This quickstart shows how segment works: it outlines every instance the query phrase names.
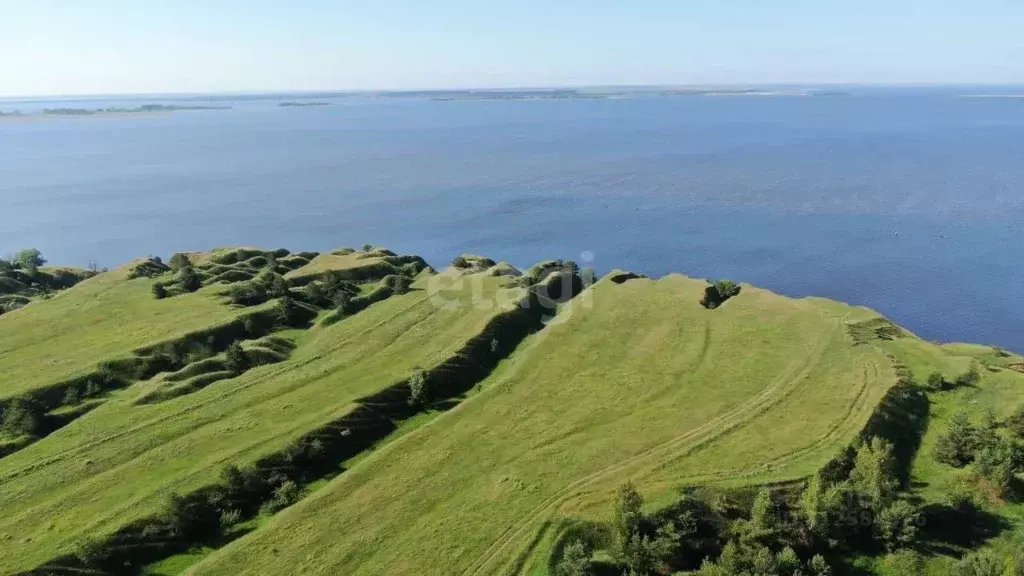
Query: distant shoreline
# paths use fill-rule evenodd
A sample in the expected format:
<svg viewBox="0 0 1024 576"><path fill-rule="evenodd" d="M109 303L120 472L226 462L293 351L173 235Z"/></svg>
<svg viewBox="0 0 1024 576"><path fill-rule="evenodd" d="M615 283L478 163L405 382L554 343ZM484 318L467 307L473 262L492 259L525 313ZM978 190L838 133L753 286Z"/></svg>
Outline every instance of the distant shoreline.
<svg viewBox="0 0 1024 576"><path fill-rule="evenodd" d="M95 117L167 114L182 111L217 110L229 110L232 106L185 106L153 104L129 108L99 108L95 109L79 108L48 108L38 112L24 113L17 109L12 112L0 111L0 119L36 119L50 117Z"/></svg>

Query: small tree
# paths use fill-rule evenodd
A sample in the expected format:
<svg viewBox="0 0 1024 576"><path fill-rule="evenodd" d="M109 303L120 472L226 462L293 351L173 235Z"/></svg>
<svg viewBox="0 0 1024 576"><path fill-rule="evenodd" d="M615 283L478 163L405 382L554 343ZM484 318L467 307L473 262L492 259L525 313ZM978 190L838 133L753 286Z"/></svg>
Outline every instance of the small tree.
<svg viewBox="0 0 1024 576"><path fill-rule="evenodd" d="M640 527L643 519L642 507L643 503L643 498L631 481L621 485L615 500L612 522L615 537L619 547L620 554L625 558L629 556L631 548L635 548L634 538L639 536Z"/></svg>
<svg viewBox="0 0 1024 576"><path fill-rule="evenodd" d="M185 496L173 494L168 503L165 515L174 532L185 540L198 541L204 541L218 534L221 528L220 513L202 494L192 494Z"/></svg>
<svg viewBox="0 0 1024 576"><path fill-rule="evenodd" d="M167 292L165 287L160 283L154 283L152 287L152 293L156 299L163 299L167 297Z"/></svg>
<svg viewBox="0 0 1024 576"><path fill-rule="evenodd" d="M407 293L412 283L412 279L401 275L389 275L384 278L383 283L386 286L391 289L393 294L398 295Z"/></svg>
<svg viewBox="0 0 1024 576"><path fill-rule="evenodd" d="M893 445L889 442L880 438L874 437L859 447L855 459L854 468L850 476L850 480L853 486L865 499L867 503L876 513L889 505L893 500L899 485L896 475L896 463L893 453Z"/></svg>
<svg viewBox="0 0 1024 576"><path fill-rule="evenodd" d="M880 542L890 551L911 546L916 541L917 533L917 527L920 521L920 516L914 506L907 502L901 500L894 503L880 512L875 521L876 534Z"/></svg>
<svg viewBox="0 0 1024 576"><path fill-rule="evenodd" d="M191 266L191 262L187 255L180 253L175 253L169 260L168 264L171 269L176 272L186 267Z"/></svg>
<svg viewBox="0 0 1024 576"><path fill-rule="evenodd" d="M945 381L943 376L940 372L936 371L931 373L928 377L927 382L928 387L933 390L941 390L945 388Z"/></svg>
<svg viewBox="0 0 1024 576"><path fill-rule="evenodd" d="M938 438L935 448L934 456L937 461L958 468L962 468L973 461L978 447L978 431L971 425L968 414L962 411L955 414L951 419L946 433Z"/></svg>
<svg viewBox="0 0 1024 576"><path fill-rule="evenodd" d="M46 261L42 256L41 252L33 247L19 251L14 258L14 262L30 275L35 275L39 267L44 265Z"/></svg>
<svg viewBox="0 0 1024 576"><path fill-rule="evenodd" d="M466 269L471 267L470 262L463 256L459 256L452 260L452 266L458 269Z"/></svg>
<svg viewBox="0 0 1024 576"><path fill-rule="evenodd" d="M564 548L561 559L557 565L556 572L557 576L589 576L591 573L591 558L592 552L583 541L577 540L570 543Z"/></svg>
<svg viewBox="0 0 1024 576"><path fill-rule="evenodd" d="M373 250L374 246L371 244L364 244L362 247L362 251L367 252L369 252Z"/></svg>
<svg viewBox="0 0 1024 576"><path fill-rule="evenodd" d="M981 379L981 375L976 366L972 366L968 371L958 376L955 383L957 387L965 386L964 387L976 385Z"/></svg>
<svg viewBox="0 0 1024 576"><path fill-rule="evenodd" d="M1024 405L1020 405L1015 411L1006 421L1006 425L1010 432L1018 438L1024 439Z"/></svg>
<svg viewBox="0 0 1024 576"><path fill-rule="evenodd" d="M410 390L409 405L421 407L424 406L429 402L430 398L429 382L426 371L420 368L416 368L412 376L409 378L408 383Z"/></svg>
<svg viewBox="0 0 1024 576"><path fill-rule="evenodd" d="M239 343L234 342L226 349L226 365L229 370L236 374L240 374L251 368L251 360L247 352L243 349Z"/></svg>
<svg viewBox="0 0 1024 576"><path fill-rule="evenodd" d="M199 276L191 266L185 266L179 270L179 281L182 288L188 292L194 292L198 290L202 287L202 282Z"/></svg>
<svg viewBox="0 0 1024 576"><path fill-rule="evenodd" d="M31 399L22 397L13 399L3 412L2 424L0 422L0 430L12 436L35 436L41 432L43 421L44 409L39 403Z"/></svg>

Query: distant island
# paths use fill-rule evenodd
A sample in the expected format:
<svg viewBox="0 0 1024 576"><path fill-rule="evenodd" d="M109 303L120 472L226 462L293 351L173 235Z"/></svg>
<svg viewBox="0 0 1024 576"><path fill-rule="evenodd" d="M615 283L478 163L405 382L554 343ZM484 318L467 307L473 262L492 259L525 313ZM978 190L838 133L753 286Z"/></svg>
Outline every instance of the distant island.
<svg viewBox="0 0 1024 576"><path fill-rule="evenodd" d="M131 108L113 107L92 109L84 108L45 108L41 112L25 113L18 110L10 112L0 111L0 117L14 117L25 118L43 116L88 116L111 115L168 113L182 111L213 110L229 110L232 106L206 106L149 104Z"/></svg>
<svg viewBox="0 0 1024 576"><path fill-rule="evenodd" d="M793 88L768 89L762 88L596 88L561 89L486 90L419 91L382 93L378 96L397 98L412 98L425 97L437 101L481 100L554 100L577 99L617 99L647 97L714 96L849 96L846 92L825 91L813 89Z"/></svg>
<svg viewBox="0 0 1024 576"><path fill-rule="evenodd" d="M323 102L292 102L282 102L277 105L280 107L312 107L329 106L331 103Z"/></svg>

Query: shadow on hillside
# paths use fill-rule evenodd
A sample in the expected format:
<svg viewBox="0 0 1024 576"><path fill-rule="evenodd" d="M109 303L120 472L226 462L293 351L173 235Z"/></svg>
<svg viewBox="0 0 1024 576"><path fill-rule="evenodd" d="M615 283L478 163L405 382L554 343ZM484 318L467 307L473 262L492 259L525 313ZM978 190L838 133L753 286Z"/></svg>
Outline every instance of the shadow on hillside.
<svg viewBox="0 0 1024 576"><path fill-rule="evenodd" d="M1012 523L1000 516L983 510L960 511L945 505L933 503L920 508L923 521L921 529L919 548L923 551L936 554L959 555L958 548L976 548L1008 529L1012 528Z"/></svg>

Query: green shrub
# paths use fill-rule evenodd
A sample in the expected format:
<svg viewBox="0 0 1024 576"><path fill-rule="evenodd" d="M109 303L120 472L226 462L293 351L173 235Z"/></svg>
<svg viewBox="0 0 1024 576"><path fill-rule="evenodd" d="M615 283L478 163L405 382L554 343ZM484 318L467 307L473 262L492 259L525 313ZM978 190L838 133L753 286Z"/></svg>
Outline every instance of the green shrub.
<svg viewBox="0 0 1024 576"><path fill-rule="evenodd" d="M556 576L589 576L591 573L591 562L592 550L588 549L587 543L577 540L570 543L564 548L561 558L556 567Z"/></svg>
<svg viewBox="0 0 1024 576"><path fill-rule="evenodd" d="M2 418L0 422L0 431L12 436L35 436L41 432L46 410L41 404L33 399L25 397L12 399L3 411Z"/></svg>
<svg viewBox="0 0 1024 576"><path fill-rule="evenodd" d="M908 502L900 500L894 503L880 512L876 519L875 526L877 537L887 550L891 551L912 546L916 540L918 527L921 518L916 508Z"/></svg>
<svg viewBox="0 0 1024 576"><path fill-rule="evenodd" d="M187 255L183 253L175 253L170 259L168 263L170 269L176 272L186 267L191 267L191 262Z"/></svg>
<svg viewBox="0 0 1024 576"><path fill-rule="evenodd" d="M235 342L228 346L226 353L226 365L227 369L235 374L240 374L251 368L251 360L246 352L239 343Z"/></svg>
<svg viewBox="0 0 1024 576"><path fill-rule="evenodd" d="M458 269L466 269L471 268L472 265L470 263L464 256L459 256L452 260L452 266Z"/></svg>
<svg viewBox="0 0 1024 576"><path fill-rule="evenodd" d="M1006 421L1006 426L1011 433L1018 438L1024 439L1024 405L1020 405L1015 411Z"/></svg>
<svg viewBox="0 0 1024 576"><path fill-rule="evenodd" d="M382 281L383 285L391 289L392 293L399 295L407 293L412 283L412 279L408 277L400 275L387 275Z"/></svg>
<svg viewBox="0 0 1024 576"><path fill-rule="evenodd" d="M233 304L244 306L254 306L267 301L269 296L262 284L253 281L251 282L244 282L232 285L228 293L229 298Z"/></svg>
<svg viewBox="0 0 1024 576"><path fill-rule="evenodd" d="M194 292L198 290L202 287L202 281L191 265L181 268L178 274L178 280L183 290L187 292Z"/></svg>
<svg viewBox="0 0 1024 576"><path fill-rule="evenodd" d="M960 375L956 379L955 384L957 387L966 386L975 386L981 379L981 375L976 366L972 366L968 371Z"/></svg>
<svg viewBox="0 0 1024 576"><path fill-rule="evenodd" d="M38 267L43 266L46 262L40 251L34 248L29 248L21 250L15 254L13 262L16 266L33 276L37 273Z"/></svg>
<svg viewBox="0 0 1024 576"><path fill-rule="evenodd" d="M978 430L972 426L967 413L962 411L957 413L951 418L946 433L939 437L935 445L934 456L937 461L957 468L961 468L971 463L975 457L975 453L978 449Z"/></svg>
<svg viewBox="0 0 1024 576"><path fill-rule="evenodd" d="M931 373L928 377L927 382L928 387L933 390L942 390L946 388L946 383L942 374L936 371Z"/></svg>
<svg viewBox="0 0 1024 576"><path fill-rule="evenodd" d="M364 244L362 247L362 251L367 252L369 252L373 250L374 246L371 244Z"/></svg>
<svg viewBox="0 0 1024 576"><path fill-rule="evenodd" d="M950 574L954 576L1003 576L1005 567L1005 561L993 553L988 551L980 551L968 554L958 561L955 561L951 567Z"/></svg>
<svg viewBox="0 0 1024 576"><path fill-rule="evenodd" d="M430 389L428 377L426 371L420 368L416 368L412 376L409 378L408 383L410 390L409 405L423 407L430 401Z"/></svg>
<svg viewBox="0 0 1024 576"><path fill-rule="evenodd" d="M191 494L184 496L173 494L168 502L165 514L164 514L174 533L187 541L203 542L218 534L221 528L220 513L208 500L204 494Z"/></svg>
<svg viewBox="0 0 1024 576"><path fill-rule="evenodd" d="M167 297L167 290L162 284L158 283L154 283L152 287L152 293L156 299L163 299Z"/></svg>
<svg viewBox="0 0 1024 576"><path fill-rule="evenodd" d="M720 306L728 299L740 293L741 287L730 280L723 279L713 283L706 288L704 296L701 301L701 305L708 309L714 309Z"/></svg>

